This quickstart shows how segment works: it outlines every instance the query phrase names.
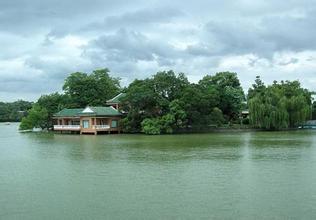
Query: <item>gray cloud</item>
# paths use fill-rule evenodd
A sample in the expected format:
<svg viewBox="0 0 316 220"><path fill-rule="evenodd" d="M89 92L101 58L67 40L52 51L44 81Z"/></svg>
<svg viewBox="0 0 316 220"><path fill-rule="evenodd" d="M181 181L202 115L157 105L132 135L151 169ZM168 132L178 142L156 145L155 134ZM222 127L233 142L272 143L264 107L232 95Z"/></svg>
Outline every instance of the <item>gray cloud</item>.
<svg viewBox="0 0 316 220"><path fill-rule="evenodd" d="M60 29L66 32L68 28L73 29L78 28L85 24L89 23L94 19L104 15L117 12L118 7L122 9L122 11L132 9L133 7L141 2L145 7L147 4L140 0L136 0L132 2L127 2L123 0L109 1L111 0L75 0L77 1L69 0L64 1L56 0L44 0L46 1L38 0L12 0L8 1L0 1L0 24L1 30L13 33L21 33L25 35L35 34L34 33L53 30L56 32Z"/></svg>
<svg viewBox="0 0 316 220"><path fill-rule="evenodd" d="M174 19L178 17L184 16L183 12L177 9L165 7L160 8L144 9L140 9L132 12L128 12L118 15L111 15L106 17L103 21L99 21L93 22L87 25L81 29L81 31L102 30L106 29L129 28L136 28L140 26L160 24L165 23L169 23Z"/></svg>
<svg viewBox="0 0 316 220"><path fill-rule="evenodd" d="M285 17L273 16L263 19L262 23L264 30L261 34L262 39L263 39L274 44L274 51L285 50L298 51L314 49L316 48L316 44L312 42L316 36L316 31L314 27L316 26L316 19L314 15L316 11L312 10L314 11L309 11L301 17L297 17L289 16Z"/></svg>
<svg viewBox="0 0 316 220"><path fill-rule="evenodd" d="M213 39L207 47L213 47L212 52L222 54L244 54L251 53L266 57L271 57L275 52L286 51L294 51L298 52L306 50L312 50L316 49L316 44L312 42L316 35L316 31L314 27L316 26L315 10L308 9L306 12L299 14L270 15L256 18L248 17L236 19L220 20L211 21L205 25L205 29L208 34L209 39Z"/></svg>
<svg viewBox="0 0 316 220"><path fill-rule="evenodd" d="M144 34L139 32L121 29L114 33L106 35L102 35L95 39L90 41L88 45L84 47L83 57L93 61L95 66L103 66L101 65L110 66L115 71L119 71L125 76L130 75L131 72L138 71L137 63L155 63L159 66L172 66L175 58L180 56L180 51L175 48L171 45L165 42L161 42L160 40L155 40L151 39Z"/></svg>
<svg viewBox="0 0 316 220"><path fill-rule="evenodd" d="M316 67L316 45L313 41L316 37L316 20L315 16L316 6L312 0L290 0L286 2L269 0L247 1L249 0L201 1L178 0L172 1L151 1L137 0L128 2L121 0L116 1L100 0L87 1L83 0L72 1L46 0L13 0L0 2L0 101L21 98L36 99L40 94L60 90L65 77L71 72L80 71L89 72L94 69L107 67L111 69L114 75L124 78L124 84L130 83L134 78L144 78L160 70L169 69L188 73L189 79L195 82L205 74L228 70L237 72L246 90L257 74L270 83L274 79L300 79L305 87L315 90L316 75L314 71Z"/></svg>

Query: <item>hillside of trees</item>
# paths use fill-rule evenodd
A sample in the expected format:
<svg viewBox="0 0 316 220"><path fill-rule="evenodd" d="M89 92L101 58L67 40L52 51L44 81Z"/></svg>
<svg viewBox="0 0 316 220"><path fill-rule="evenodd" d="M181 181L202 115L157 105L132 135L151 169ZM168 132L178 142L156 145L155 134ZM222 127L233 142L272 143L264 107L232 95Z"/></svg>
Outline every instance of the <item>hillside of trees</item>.
<svg viewBox="0 0 316 220"><path fill-rule="evenodd" d="M32 108L32 103L26 101L20 100L18 101L9 103L1 102L0 103L0 122L17 122L21 121L22 117L24 117L26 114L28 110Z"/></svg>
<svg viewBox="0 0 316 220"><path fill-rule="evenodd" d="M211 75L206 75L197 83L190 83L184 73L176 73L172 70L158 72L152 76L144 79L136 79L126 88L121 87L119 78L111 77L108 69L95 70L91 74L79 72L70 74L65 80L62 94L56 93L41 96L28 112L28 116L23 118L20 129L29 129L34 127L52 128L52 115L64 108L74 108L90 106L104 106L107 100L122 92L127 94L121 101L121 110L126 113L121 122L122 129L126 132L135 133L142 132L148 134L158 134L171 133L188 130L201 130L209 128L239 124L243 122L254 128L274 130L296 127L313 116L311 92L301 87L299 81L287 81L275 82L271 85L266 86L258 76L246 97L240 83L237 74L230 72L221 72ZM240 117L241 110L250 109L250 117L246 120Z"/></svg>

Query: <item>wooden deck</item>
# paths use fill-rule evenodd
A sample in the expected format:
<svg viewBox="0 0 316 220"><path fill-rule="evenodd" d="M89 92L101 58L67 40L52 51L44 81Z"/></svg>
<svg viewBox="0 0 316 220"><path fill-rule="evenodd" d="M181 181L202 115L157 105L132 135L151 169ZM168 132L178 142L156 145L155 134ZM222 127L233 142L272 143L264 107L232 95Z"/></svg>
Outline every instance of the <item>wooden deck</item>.
<svg viewBox="0 0 316 220"><path fill-rule="evenodd" d="M111 128L110 125L93 125L92 127L86 128L81 127L83 126L77 125L54 125L54 131L58 131L62 133L67 133L78 132L81 134L94 134L96 135L102 133L120 133L120 129L118 128Z"/></svg>

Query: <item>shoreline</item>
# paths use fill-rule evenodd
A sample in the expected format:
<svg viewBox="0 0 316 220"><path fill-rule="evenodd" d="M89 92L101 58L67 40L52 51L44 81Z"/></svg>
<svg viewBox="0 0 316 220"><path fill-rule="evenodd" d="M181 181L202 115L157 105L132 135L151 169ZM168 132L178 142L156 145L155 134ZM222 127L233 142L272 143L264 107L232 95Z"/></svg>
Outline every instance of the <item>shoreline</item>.
<svg viewBox="0 0 316 220"><path fill-rule="evenodd" d="M164 133L155 135L147 134L140 132L134 132L136 133L128 132L121 132L120 134L136 135L156 136L171 135L195 134L202 134L221 133L230 133L234 134L234 133L255 132L269 132L273 133L284 132L294 131L311 130L315 130L313 129L306 129L294 128L275 130L258 129L250 128L238 128L240 129L232 128L215 128L217 129L197 130L193 130L177 131L173 133L167 134L169 133ZM78 133L73 133L67 132L61 133L57 131L51 130L44 130L40 131L36 130L18 130L19 133L49 133L63 135L81 135ZM110 135L108 134L103 134L106 135ZM119 135L119 134L115 134L115 135Z"/></svg>
<svg viewBox="0 0 316 220"><path fill-rule="evenodd" d="M253 132L282 132L293 131L310 130L314 130L316 129L304 128L291 128L275 130L263 129L247 127L213 127L211 128L193 129L189 128L181 129L177 130L172 133L168 133L156 134L159 135L171 135L192 134L198 134L217 133L232 133ZM19 133L45 133L64 134L79 135L81 134L73 133L66 133L68 132L61 133L57 131L51 130L53 129L45 130L28 129L26 130L18 130ZM121 134L139 135L143 135L154 136L156 135L147 134L140 132L121 132ZM21 122L19 122L9 122L12 124L17 124ZM4 122L0 122L0 124L7 126Z"/></svg>

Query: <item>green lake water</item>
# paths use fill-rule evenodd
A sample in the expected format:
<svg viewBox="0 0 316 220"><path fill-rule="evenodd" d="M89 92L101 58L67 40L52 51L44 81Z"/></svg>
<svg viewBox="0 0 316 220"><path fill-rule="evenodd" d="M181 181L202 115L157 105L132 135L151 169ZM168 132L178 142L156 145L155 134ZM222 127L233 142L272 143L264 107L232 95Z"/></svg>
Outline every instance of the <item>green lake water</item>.
<svg viewBox="0 0 316 220"><path fill-rule="evenodd" d="M316 219L316 131L268 132L242 132L159 136L129 135L125 134L92 136L65 135L46 133L17 133L18 124L5 125L0 123L0 219L164 219Z"/></svg>

